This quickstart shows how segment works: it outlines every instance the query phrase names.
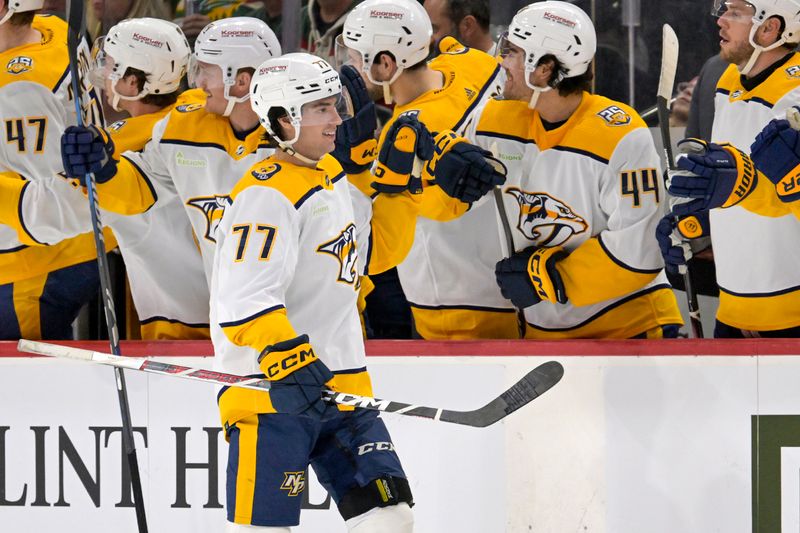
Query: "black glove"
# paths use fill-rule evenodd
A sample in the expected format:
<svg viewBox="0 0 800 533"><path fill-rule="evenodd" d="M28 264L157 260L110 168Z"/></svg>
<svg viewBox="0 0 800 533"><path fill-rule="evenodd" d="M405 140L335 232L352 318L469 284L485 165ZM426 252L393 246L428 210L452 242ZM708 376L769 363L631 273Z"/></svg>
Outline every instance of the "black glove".
<svg viewBox="0 0 800 533"><path fill-rule="evenodd" d="M463 138L450 131L445 131L436 136L434 156L426 166L426 173L430 174L434 181L438 185L450 196L470 204L480 199L485 194L504 183L506 179L506 167L502 162L492 156L491 152L469 143Z"/></svg>
<svg viewBox="0 0 800 533"><path fill-rule="evenodd" d="M427 161L433 156L434 148L433 138L427 128L413 115L401 115L391 124L384 138L378 157L378 162L375 172L376 181L370 184L376 191L386 193L400 193L406 190L416 193L422 192L422 183L421 176L413 176L414 163L417 158L422 161Z"/></svg>
<svg viewBox="0 0 800 533"><path fill-rule="evenodd" d="M259 365L268 380L272 381L269 392L271 401L276 412L319 417L325 412L327 405L321 398L324 385L331 380L334 376L324 363L317 358L311 346L307 335L300 336L268 346L261 353L258 359Z"/></svg>
<svg viewBox="0 0 800 533"><path fill-rule="evenodd" d="M562 279L556 268L556 263L569 255L561 247L541 248L533 246L526 249L498 262L495 271L497 283L503 296L511 301L517 308L522 309L536 304L544 300L554 303L564 303L568 302Z"/></svg>
<svg viewBox="0 0 800 533"><path fill-rule="evenodd" d="M340 71L340 79L350 96L353 104L354 116L345 121L337 128L335 144L335 148L332 154L340 163L347 174L357 174L369 169L377 156L377 142L375 135L377 124L375 105L370 98L363 80L356 69L349 65L343 65Z"/></svg>
<svg viewBox="0 0 800 533"><path fill-rule="evenodd" d="M111 179L116 173L117 162L113 159L114 149L114 144L106 131L93 125L89 126L70 126L63 133L61 139L61 152L64 171L67 176L78 180L82 186L86 186L86 174L93 173L96 183L103 183Z"/></svg>

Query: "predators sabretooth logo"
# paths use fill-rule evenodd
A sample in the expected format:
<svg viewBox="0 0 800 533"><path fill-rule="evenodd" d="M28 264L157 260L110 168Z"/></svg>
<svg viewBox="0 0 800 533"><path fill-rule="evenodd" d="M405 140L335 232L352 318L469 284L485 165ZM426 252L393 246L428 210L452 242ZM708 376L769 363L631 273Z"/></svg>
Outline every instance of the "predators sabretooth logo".
<svg viewBox="0 0 800 533"><path fill-rule="evenodd" d="M357 260L357 253L355 233L356 229L354 224L350 223L337 237L321 245L317 248L317 252L330 254L338 259L340 266L339 275L337 281L353 285L359 280L356 266Z"/></svg>
<svg viewBox="0 0 800 533"><path fill-rule="evenodd" d="M537 246L559 246L564 244L574 235L582 233L588 229L588 224L584 219L573 212L572 208L560 200L542 192L529 192L516 188L509 188L505 192L515 198L520 208L517 228Z"/></svg>
<svg viewBox="0 0 800 533"><path fill-rule="evenodd" d="M29 57L23 56L18 56L11 59L7 64L6 68L8 73L16 75L29 71L33 68L33 59Z"/></svg>
<svg viewBox="0 0 800 533"><path fill-rule="evenodd" d="M188 205L198 209L203 212L206 220L206 230L204 238L212 242L216 243L215 235L225 209L230 203L230 197L226 195L216 195L212 196L190 198L187 202Z"/></svg>

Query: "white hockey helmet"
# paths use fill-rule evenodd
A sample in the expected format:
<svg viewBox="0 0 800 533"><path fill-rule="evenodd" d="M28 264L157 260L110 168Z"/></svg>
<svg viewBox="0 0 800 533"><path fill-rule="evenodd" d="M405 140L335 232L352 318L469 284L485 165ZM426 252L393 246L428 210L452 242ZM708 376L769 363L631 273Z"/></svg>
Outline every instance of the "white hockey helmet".
<svg viewBox="0 0 800 533"><path fill-rule="evenodd" d="M281 56L281 46L274 33L264 21L250 17L234 17L211 22L201 31L196 40L194 52L190 59L189 79L190 85L196 85L200 62L219 66L222 72L222 82L224 86L224 96L228 103L223 116L229 116L235 104L243 102L250 97L249 93L239 98L231 97L229 91L235 82L238 71L243 68L257 68L266 59Z"/></svg>
<svg viewBox="0 0 800 533"><path fill-rule="evenodd" d="M501 36L497 49L500 54L504 54L509 42L524 51L525 83L534 91L530 105L534 107L540 93L548 91L557 86L563 79L581 75L589 69L596 50L597 42L594 26L589 16L575 5L561 1L545 1L528 5L517 12L513 18L506 33ZM547 87L536 87L531 80L531 75L536 69L539 62L546 55L554 55L560 66L560 70Z"/></svg>
<svg viewBox="0 0 800 533"><path fill-rule="evenodd" d="M0 24L4 23L16 13L26 12L39 10L43 8L44 0L6 0L7 13L0 20Z"/></svg>
<svg viewBox="0 0 800 533"><path fill-rule="evenodd" d="M150 94L168 94L177 91L182 78L186 72L191 52L188 42L179 26L169 21L151 18L126 19L111 28L106 36L98 37L91 52L95 62L92 66L92 80L94 84L102 87L104 78L110 79L113 98L112 107L118 111L119 100L139 100ZM135 96L120 95L116 88L117 82L122 79L129 68L137 69L147 76L142 90Z"/></svg>
<svg viewBox="0 0 800 533"><path fill-rule="evenodd" d="M800 39L800 0L750 0L737 2L742 5L737 7L737 3L730 0L715 0L711 15L722 17L731 12L733 21L737 22L736 18L744 18L743 13L747 19L740 22L752 23L749 37L749 41L754 50L745 66L740 69L741 74L746 75L750 72L761 52L771 50L779 47L786 43L797 43ZM761 46L755 42L755 35L761 25L770 17L780 17L784 25L784 29L779 39L775 42L767 46ZM746 12L735 8L746 6Z"/></svg>
<svg viewBox="0 0 800 533"><path fill-rule="evenodd" d="M392 103L389 87L400 75L404 69L425 61L429 54L432 32L432 26L428 14L417 0L367 0L357 5L346 17L341 35L337 40L337 47L355 50L361 56L361 69L372 83L383 86L386 103ZM398 68L390 80L381 82L375 80L371 73L371 67L376 57L382 52L389 53L395 58ZM342 52L338 52L336 57L343 57Z"/></svg>
<svg viewBox="0 0 800 533"><path fill-rule="evenodd" d="M284 151L306 162L316 163L316 161L297 153L291 146L299 139L301 125L317 125L329 121L331 117L326 115L318 117L303 114L303 105L333 96L338 96L334 110L343 121L352 115L352 105L349 95L342 85L336 70L322 58L306 53L289 53L277 58L268 59L258 67L252 79L250 88L251 106L258 116L261 123ZM294 137L290 139L282 139L271 123L270 112L274 109L285 111L294 128Z"/></svg>

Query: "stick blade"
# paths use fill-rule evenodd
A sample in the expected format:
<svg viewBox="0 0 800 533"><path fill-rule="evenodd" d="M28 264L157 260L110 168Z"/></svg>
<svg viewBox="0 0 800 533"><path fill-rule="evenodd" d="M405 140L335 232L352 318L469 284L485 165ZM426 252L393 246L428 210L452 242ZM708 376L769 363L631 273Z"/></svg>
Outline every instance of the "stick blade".
<svg viewBox="0 0 800 533"><path fill-rule="evenodd" d="M88 361L92 361L93 357L93 352L77 348L73 348L35 341L22 339L18 341L17 349L21 352L30 353L52 357L65 358Z"/></svg>
<svg viewBox="0 0 800 533"><path fill-rule="evenodd" d="M668 102L671 99L677 70L677 66L679 51L679 44L677 36L672 27L668 24L664 24L662 31L662 60L660 77L657 96L663 98Z"/></svg>

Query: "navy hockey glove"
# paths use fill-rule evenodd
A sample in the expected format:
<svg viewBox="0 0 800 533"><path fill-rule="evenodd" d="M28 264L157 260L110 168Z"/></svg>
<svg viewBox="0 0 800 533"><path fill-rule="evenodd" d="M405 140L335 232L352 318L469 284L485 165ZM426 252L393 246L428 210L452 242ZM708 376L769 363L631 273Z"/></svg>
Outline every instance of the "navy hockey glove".
<svg viewBox="0 0 800 533"><path fill-rule="evenodd" d="M473 203L497 186L502 185L506 179L506 168L504 164L492 156L491 152L469 143L465 139L448 130L437 135L435 139L434 157L425 165L424 179L429 177L450 196L466 203Z"/></svg>
<svg viewBox="0 0 800 533"><path fill-rule="evenodd" d="M117 161L113 158L114 150L114 144L106 131L93 125L89 126L70 126L63 133L61 139L61 152L64 171L67 176L78 180L82 186L86 186L86 174L93 173L96 183L103 183L111 179L116 173Z"/></svg>
<svg viewBox="0 0 800 533"><path fill-rule="evenodd" d="M258 359L260 368L268 380L272 381L269 393L272 404L276 412L299 415L320 416L325 412L327 405L321 398L323 388L334 376L324 363L318 359L309 342L309 338L306 334L265 347Z"/></svg>
<svg viewBox="0 0 800 533"><path fill-rule="evenodd" d="M343 65L340 71L340 80L352 99L354 116L341 124L337 129L336 135L335 148L332 154L340 163L347 174L357 174L369 169L377 156L377 142L375 135L377 124L375 105L369 96L363 80L356 69L349 65Z"/></svg>
<svg viewBox="0 0 800 533"><path fill-rule="evenodd" d="M701 237L706 237L710 235L709 215L707 211L683 218L676 222L675 216L670 213L660 220L656 228L656 237L667 271L674 274L685 272L687 261L693 257L694 253L703 250L705 246L695 249L694 242Z"/></svg>
<svg viewBox="0 0 800 533"><path fill-rule="evenodd" d="M401 115L391 124L384 138L378 157L378 162L375 172L376 181L370 184L376 191L386 193L399 193L408 190L415 194L422 193L422 183L421 176L413 176L414 164L416 157L423 161L430 160L433 155L434 147L433 138L427 128L419 121L415 115Z"/></svg>
<svg viewBox="0 0 800 533"><path fill-rule="evenodd" d="M674 206L673 213L679 216L696 213L719 207L731 207L746 197L755 188L757 177L755 168L749 156L730 144L715 144L696 139L689 138L678 142L678 148L683 153L675 162L680 170L668 171L668 190L673 196L691 198L692 201Z"/></svg>
<svg viewBox="0 0 800 533"><path fill-rule="evenodd" d="M496 280L503 296L509 300L518 308L522 309L536 304L544 300L554 303L566 303L567 299L562 279L556 268L556 263L568 255L561 247L544 248L530 247L498 262L495 270Z"/></svg>
<svg viewBox="0 0 800 533"><path fill-rule="evenodd" d="M800 199L800 131L793 128L788 120L782 120L774 119L759 133L751 147L751 157L756 168L771 181L775 184L778 197L785 202L790 202ZM795 106L790 113L800 109Z"/></svg>

